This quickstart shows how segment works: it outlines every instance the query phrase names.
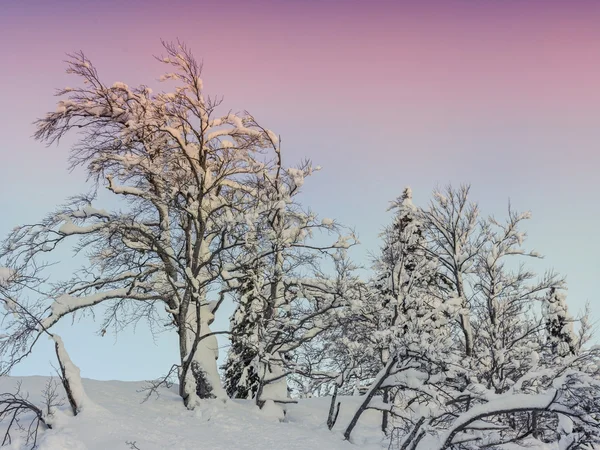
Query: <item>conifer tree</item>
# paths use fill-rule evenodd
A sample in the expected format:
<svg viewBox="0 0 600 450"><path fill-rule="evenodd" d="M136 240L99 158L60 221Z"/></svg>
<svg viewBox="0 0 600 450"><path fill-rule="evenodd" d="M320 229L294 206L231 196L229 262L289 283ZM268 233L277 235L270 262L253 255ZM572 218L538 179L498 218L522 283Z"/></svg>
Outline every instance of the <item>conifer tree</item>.
<svg viewBox="0 0 600 450"><path fill-rule="evenodd" d="M260 382L258 371L259 336L260 324L264 319L265 307L264 298L262 294L263 282L259 268L255 266L254 270L250 270L240 285L239 292L240 298L235 312L231 319L231 345L225 365L225 389L230 398L253 399L256 393Z"/></svg>
<svg viewBox="0 0 600 450"><path fill-rule="evenodd" d="M553 288L549 292L544 303L544 312L547 337L547 341L554 355L562 356L573 355L577 354L577 338L573 330L573 320L568 313L565 294Z"/></svg>

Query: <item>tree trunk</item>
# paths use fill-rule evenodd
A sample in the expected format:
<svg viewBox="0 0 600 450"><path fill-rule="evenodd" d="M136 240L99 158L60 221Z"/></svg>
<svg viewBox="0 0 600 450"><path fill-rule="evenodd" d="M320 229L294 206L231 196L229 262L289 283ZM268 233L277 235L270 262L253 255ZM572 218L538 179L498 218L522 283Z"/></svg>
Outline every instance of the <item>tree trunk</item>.
<svg viewBox="0 0 600 450"><path fill-rule="evenodd" d="M337 404L337 411L335 405L337 398L338 386L336 382L334 389L329 410L327 422L328 429L331 430L336 423L340 408L341 404L339 401Z"/></svg>
<svg viewBox="0 0 600 450"><path fill-rule="evenodd" d="M381 428L382 432L387 435L388 424L389 420L389 415L388 411L383 411L382 418ZM384 404L388 404L390 395L389 388L384 388L383 391L383 402Z"/></svg>
<svg viewBox="0 0 600 450"><path fill-rule="evenodd" d="M344 433L344 438L349 441L351 433L358 422L359 418L366 409L377 391L378 391L393 369L398 360L397 356L393 356L390 360L385 368L380 373L369 389L364 400L350 422Z"/></svg>
<svg viewBox="0 0 600 450"><path fill-rule="evenodd" d="M460 322L464 337L465 341L465 350L466 356L471 357L473 353L473 338L472 329L470 321L470 318L468 314L460 313Z"/></svg>
<svg viewBox="0 0 600 450"><path fill-rule="evenodd" d="M214 320L210 305L203 305L200 297L186 309L186 319L182 323L179 330L180 352L182 360L180 376L180 394L184 400L184 404L190 409L194 408L199 399L208 398L226 398L226 393L222 387L217 367L218 347L216 336L212 335L209 324Z"/></svg>
<svg viewBox="0 0 600 450"><path fill-rule="evenodd" d="M60 370L60 377L61 381L66 393L68 401L74 416L78 414L80 407L77 403L74 396L70 385L70 381L60 356L58 343L55 343L55 350L56 352Z"/></svg>
<svg viewBox="0 0 600 450"><path fill-rule="evenodd" d="M465 352L467 357L471 357L473 353L473 348L474 344L472 327L470 320L470 314L467 312L460 312L460 324L465 340ZM466 298L464 293L464 289L462 275L456 268L454 274L456 283L457 293L462 300L462 308L467 309L468 307Z"/></svg>

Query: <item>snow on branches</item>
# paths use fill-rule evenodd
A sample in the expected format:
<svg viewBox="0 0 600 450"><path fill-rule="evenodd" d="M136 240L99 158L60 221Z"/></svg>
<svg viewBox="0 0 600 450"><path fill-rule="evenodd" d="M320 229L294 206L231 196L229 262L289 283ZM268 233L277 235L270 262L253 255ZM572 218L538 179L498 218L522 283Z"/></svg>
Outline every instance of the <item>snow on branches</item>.
<svg viewBox="0 0 600 450"><path fill-rule="evenodd" d="M172 81L173 91L155 93L146 86L133 87L122 82L105 83L90 60L82 52L69 55L67 72L77 77L81 85L60 90L57 109L36 122L36 138L49 144L57 142L65 135L76 132L79 138L70 154L70 167L81 167L95 184L92 194L74 197L38 223L16 227L3 244L0 259L21 273L33 273L28 288L37 287L37 297L27 304L36 319L22 318L0 349L11 356L9 366L21 360L23 348L30 349L39 336L67 316L91 310L100 305L105 313L101 333L112 327L116 331L145 319L153 327L174 329L179 339L179 390L186 405L191 409L204 397L225 397L217 369L217 341L210 327L223 302L245 285L249 269L258 265L265 270L267 294L264 331L270 342L260 350L261 391L267 391L280 380L279 401L288 398L283 367L281 376L271 374L290 351L319 334L325 326L317 317L337 306L337 293L319 273L317 258L342 253L356 241L352 234L343 235L334 220L319 221L313 213L305 211L293 199L315 168L307 161L295 167L284 167L278 135L260 125L249 113L218 113L220 101L206 95L201 78L201 67L185 44L163 43L166 54L156 59L169 69L162 79ZM68 280L44 284L43 261L65 242L88 262ZM123 201L124 209L108 210L97 206L97 188ZM311 242L312 235L319 230L335 235L334 243L323 246ZM309 282L297 279L301 266L313 268ZM243 335L234 325L233 336ZM4 302L12 310L12 299Z"/></svg>
<svg viewBox="0 0 600 450"><path fill-rule="evenodd" d="M382 415L382 430L391 437L391 447L402 449L474 449L512 443L532 446L544 442L555 442L562 449L597 445L600 431L599 351L578 346L572 319L567 312L565 298L558 291L565 282L551 271L540 277L511 259L540 256L523 248L525 235L520 224L530 216L509 209L507 221L480 217L478 206L469 201L469 187L434 192L434 200L427 209L414 207L410 188L393 204L394 219L382 234L383 246L375 259L373 279L365 285L363 300L348 313L354 326L346 331L342 343L329 349L333 358L355 364L352 371L364 387L362 400L344 431L345 439L352 439L352 434L363 413L368 410L379 410ZM360 347L364 359L357 359L351 351Z"/></svg>
<svg viewBox="0 0 600 450"><path fill-rule="evenodd" d="M145 320L151 326L176 332L178 360L167 376L177 373L180 397L190 410L206 398L248 398L281 420L293 393L305 396L334 393L327 425L334 430L337 394L363 394L342 433L349 441L365 410L381 411L381 429L398 449L466 449L551 443L562 449L599 445L600 428L599 350L585 347L591 330L587 314L576 320L568 313L563 279L551 271L539 276L524 263L540 254L526 249L523 224L531 215L510 210L505 220L482 216L467 187L437 189L426 208L415 205L410 187L392 204L393 219L381 234L382 245L365 280L347 250L358 243L356 236L333 219L319 217L300 203L298 193L318 168L306 161L292 167L284 166L280 139L248 113L220 112L220 101L206 95L201 77L202 68L185 45L164 43L165 54L156 60L168 69L162 79L172 90L154 93L149 87L104 82L83 52L70 55L67 72L79 78L79 87L60 89L58 107L37 122L36 138L50 144L73 132L80 137L70 153L69 166L83 169L94 184L91 193L73 197L37 223L15 227L0 248L0 294L2 329L0 336L0 374L5 374L28 355L43 334L53 337L64 383L74 415L88 406L80 377L53 328L66 317L102 309L101 334ZM63 280L46 279L47 261L61 245L68 245L85 260L82 268ZM225 366L223 387L217 367L217 333L228 334L231 344ZM210 329L224 302L235 303L228 332ZM99 190L119 201L121 209L102 209L99 204ZM20 396L6 396L11 401L36 413Z"/></svg>

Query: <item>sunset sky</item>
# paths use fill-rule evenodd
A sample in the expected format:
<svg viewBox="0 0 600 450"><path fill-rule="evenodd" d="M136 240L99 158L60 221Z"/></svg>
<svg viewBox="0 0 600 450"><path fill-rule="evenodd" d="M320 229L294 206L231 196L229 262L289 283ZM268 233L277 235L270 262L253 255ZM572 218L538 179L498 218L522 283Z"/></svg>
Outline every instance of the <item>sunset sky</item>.
<svg viewBox="0 0 600 450"><path fill-rule="evenodd" d="M87 190L82 173L67 174L66 163L70 140L49 148L32 140L33 121L55 107L54 89L77 83L64 72L65 53L82 49L94 63L106 83L146 84L158 90L162 68L151 56L161 54L160 40L183 39L204 63L204 82L207 92L224 96L223 108L249 111L265 126L281 135L287 164L307 157L324 168L305 184L303 201L319 213L355 227L363 244L353 255L368 266L367 253L378 248L377 234L390 218L385 209L407 184L412 186L416 203L426 203L435 185L470 183L484 213L502 215L510 199L515 209L532 210L533 218L527 224L530 246L547 256L536 269L554 268L568 277L570 306L575 315L589 299L594 305L594 318L600 321L600 175L600 0L445 0L383 1L379 0L165 1L3 0L0 5L0 234L5 235L13 226L39 219L70 195ZM81 367L84 378L142 379L155 377L168 370L174 338L148 347L144 330L114 338L96 336L88 320L71 329L63 325L60 329L73 360ZM49 375L50 356L40 351L14 373ZM68 261L61 274L68 276Z"/></svg>

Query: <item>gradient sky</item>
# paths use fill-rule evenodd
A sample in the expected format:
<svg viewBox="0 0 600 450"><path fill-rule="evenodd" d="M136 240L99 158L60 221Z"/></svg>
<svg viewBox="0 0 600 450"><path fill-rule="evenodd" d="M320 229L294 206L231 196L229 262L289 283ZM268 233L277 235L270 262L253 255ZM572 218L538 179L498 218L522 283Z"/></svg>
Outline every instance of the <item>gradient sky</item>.
<svg viewBox="0 0 600 450"><path fill-rule="evenodd" d="M223 95L225 109L248 110L265 126L281 134L288 164L307 156L324 169L304 186L304 202L321 214L356 227L363 244L353 255L365 264L368 250L377 250L377 233L390 218L385 209L406 185L412 185L416 202L425 203L436 184L469 182L484 213L503 214L509 198L516 208L534 212L527 228L530 246L547 256L536 268L554 268L568 277L570 306L575 314L589 299L594 305L594 318L600 319L598 284L600 280L600 175L600 2L595 0L480 0L348 1L336 0L256 1L158 1L5 0L0 3L0 233L5 234L15 225L39 218L71 194L85 190L83 175L65 170L69 140L49 149L31 139L33 120L55 107L54 89L76 83L64 71L65 52L82 50L92 59L106 83L147 84L155 88L162 68L151 56L161 53L160 40L183 39L204 62L205 87L209 93ZM59 327L73 360L81 367L83 377L103 379L149 379L168 371L176 341L169 337L148 345L144 328L115 338L96 336L89 320ZM49 342L14 373L49 375ZM73 268L68 259L58 272L63 275Z"/></svg>

